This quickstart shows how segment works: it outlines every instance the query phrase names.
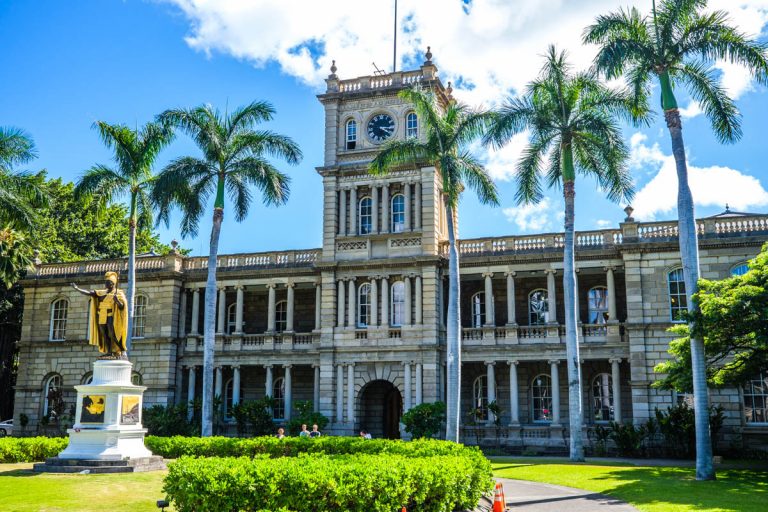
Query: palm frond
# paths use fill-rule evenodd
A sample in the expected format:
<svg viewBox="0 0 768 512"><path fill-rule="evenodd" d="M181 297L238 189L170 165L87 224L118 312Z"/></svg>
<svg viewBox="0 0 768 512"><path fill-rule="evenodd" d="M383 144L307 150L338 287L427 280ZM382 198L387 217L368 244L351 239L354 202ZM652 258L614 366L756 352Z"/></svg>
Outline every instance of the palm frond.
<svg viewBox="0 0 768 512"><path fill-rule="evenodd" d="M227 174L227 178L236 177L243 182L256 187L262 192L263 198L263 202L268 205L280 205L285 203L289 197L290 189L290 177L280 171L269 162L268 160L254 156L250 156L242 159L231 165L230 169Z"/></svg>
<svg viewBox="0 0 768 512"><path fill-rule="evenodd" d="M89 199L94 199L99 206L102 207L112 202L118 196L126 191L130 184L126 176L106 165L98 164L85 171L78 181L74 191L75 198L78 200Z"/></svg>
<svg viewBox="0 0 768 512"><path fill-rule="evenodd" d="M299 146L289 137L285 136L269 131L252 131L248 130L234 135L231 139L228 145L227 157L231 161L235 161L242 156L261 155L267 155L276 158L284 159L288 163L292 165L298 164L301 160L303 156Z"/></svg>
<svg viewBox="0 0 768 512"><path fill-rule="evenodd" d="M18 164L25 164L37 157L37 151L31 136L22 130L11 127L0 127L0 169L4 166L11 167Z"/></svg>
<svg viewBox="0 0 768 512"><path fill-rule="evenodd" d="M455 169L459 172L463 182L467 184L470 189L474 190L482 204L490 204L496 206L499 204L499 199L498 190L493 180L484 167L471 153L465 151L454 158L455 165Z"/></svg>
<svg viewBox="0 0 768 512"><path fill-rule="evenodd" d="M247 105L236 109L226 120L226 128L227 136L230 137L241 131L251 128L254 125L266 121L270 121L273 117L275 113L275 109L269 102L263 101L255 101Z"/></svg>
<svg viewBox="0 0 768 512"><path fill-rule="evenodd" d="M376 175L383 175L388 174L390 170L399 167L409 165L415 165L420 162L426 162L430 159L431 153L428 146L416 138L409 138L400 140L392 140L385 143L381 150L371 162L369 165L369 173Z"/></svg>
<svg viewBox="0 0 768 512"><path fill-rule="evenodd" d="M700 104L705 114L711 123L714 134L721 143L734 143L742 137L741 123L741 115L735 103L721 86L718 79L702 62L691 62L679 69L679 78L686 83L694 100Z"/></svg>

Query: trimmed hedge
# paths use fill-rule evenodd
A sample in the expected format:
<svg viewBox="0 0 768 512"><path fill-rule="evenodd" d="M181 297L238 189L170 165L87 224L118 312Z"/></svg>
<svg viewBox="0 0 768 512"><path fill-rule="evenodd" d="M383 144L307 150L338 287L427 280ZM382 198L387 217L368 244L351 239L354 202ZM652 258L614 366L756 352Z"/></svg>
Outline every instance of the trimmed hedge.
<svg viewBox="0 0 768 512"><path fill-rule="evenodd" d="M68 443L68 438L64 437L8 437L0 438L0 463L38 462L50 457L54 457L66 448Z"/></svg>
<svg viewBox="0 0 768 512"><path fill-rule="evenodd" d="M384 453L347 455L302 454L296 457L268 458L265 454L255 458L205 458L183 457L169 465L169 473L164 482L164 490L179 512L205 510L236 511L280 511L311 512L333 510L364 512L391 512L405 506L410 510L429 512L474 508L483 493L492 488L490 463L479 465L472 449L458 454L417 457Z"/></svg>

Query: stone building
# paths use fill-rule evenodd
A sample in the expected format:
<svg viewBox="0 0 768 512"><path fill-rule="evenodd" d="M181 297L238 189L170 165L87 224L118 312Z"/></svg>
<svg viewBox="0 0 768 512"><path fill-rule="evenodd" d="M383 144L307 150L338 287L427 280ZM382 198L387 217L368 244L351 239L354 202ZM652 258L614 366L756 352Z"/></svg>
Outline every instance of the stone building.
<svg viewBox="0 0 768 512"><path fill-rule="evenodd" d="M324 163L317 170L324 187L322 248L219 256L214 392L223 398L226 416L236 403L269 395L279 400L273 414L279 420L290 419L296 400L313 400L314 408L330 418L329 433L350 435L365 427L376 437L398 437L401 413L419 403L445 399L446 226L440 176L431 166L403 168L384 177L369 176L366 166L387 137L422 137L417 114L396 93L417 83L432 88L446 102L451 90L443 86L429 56L419 70L340 81L332 67L326 92L317 96L325 109ZM469 442L494 435L487 403L499 403L505 442L525 446L563 446L567 421L567 400L562 279L563 237L559 232L461 240L462 407L465 412L462 436ZM641 422L684 397L651 388L656 363L667 359L668 331L686 305L675 221L636 223L627 207L627 219L616 228L577 233L578 305L586 427L612 420ZM201 395L203 311L207 258L172 255L139 257L133 352L135 379L148 386L144 405L182 403ZM99 287L105 270L125 271L126 260L42 264L23 282L26 296L14 419L27 414L32 431L49 411L50 389L62 389L66 402L74 397L73 386L87 381L96 349L86 344L87 301L67 285L74 280L82 287ZM768 217L729 212L699 220L702 277L716 280L745 270L745 262L758 253L768 234ZM765 373L748 388L712 391L712 401L726 408L728 431L759 441L767 431Z"/></svg>

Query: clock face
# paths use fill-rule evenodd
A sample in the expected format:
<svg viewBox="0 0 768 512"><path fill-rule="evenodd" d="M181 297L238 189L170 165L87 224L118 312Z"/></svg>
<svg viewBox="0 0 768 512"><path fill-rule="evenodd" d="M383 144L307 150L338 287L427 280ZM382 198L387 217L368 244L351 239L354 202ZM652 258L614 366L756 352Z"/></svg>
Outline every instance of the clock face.
<svg viewBox="0 0 768 512"><path fill-rule="evenodd" d="M386 114L375 114L369 121L367 127L367 133L369 138L374 142L380 143L386 140L394 133L395 127L395 123L392 117Z"/></svg>

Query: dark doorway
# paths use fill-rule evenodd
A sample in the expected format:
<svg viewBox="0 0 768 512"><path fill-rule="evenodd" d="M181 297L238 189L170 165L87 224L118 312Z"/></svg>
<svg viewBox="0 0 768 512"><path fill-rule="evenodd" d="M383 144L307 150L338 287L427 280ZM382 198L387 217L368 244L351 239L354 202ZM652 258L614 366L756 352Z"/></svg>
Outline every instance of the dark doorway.
<svg viewBox="0 0 768 512"><path fill-rule="evenodd" d="M373 438L398 439L400 437L399 424L402 411L402 398L398 389L390 381L380 380L369 382L361 391L361 406L362 414L360 427L369 431Z"/></svg>

